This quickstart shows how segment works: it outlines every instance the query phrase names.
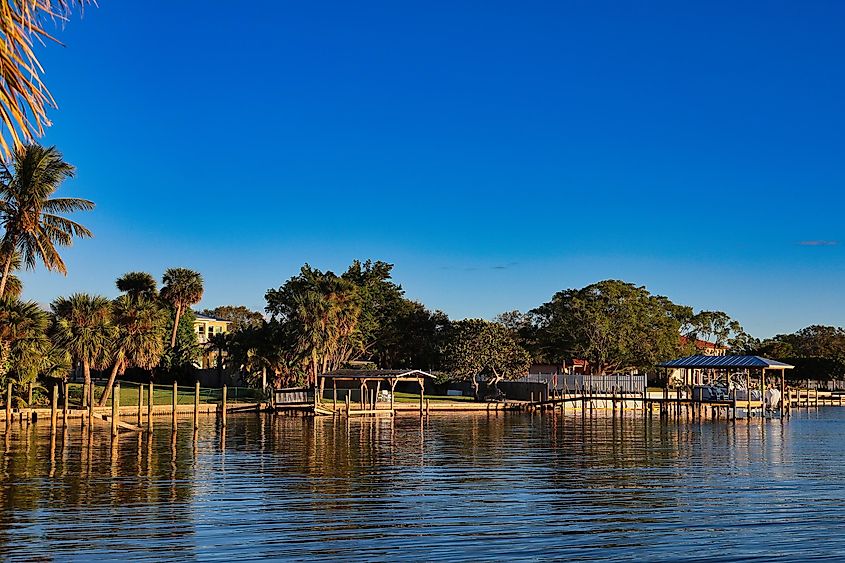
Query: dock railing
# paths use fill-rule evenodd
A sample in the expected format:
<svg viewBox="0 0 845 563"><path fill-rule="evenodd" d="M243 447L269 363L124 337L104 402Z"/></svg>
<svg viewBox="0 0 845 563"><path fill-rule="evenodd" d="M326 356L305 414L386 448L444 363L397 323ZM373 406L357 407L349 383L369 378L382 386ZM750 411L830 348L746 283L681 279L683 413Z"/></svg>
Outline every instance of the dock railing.
<svg viewBox="0 0 845 563"><path fill-rule="evenodd" d="M584 390L590 390L595 393L621 393L642 395L646 390L648 377L644 374L615 374L599 375L577 374L549 374L537 373L523 377L520 381L536 383L547 383L549 391L562 392L580 392Z"/></svg>

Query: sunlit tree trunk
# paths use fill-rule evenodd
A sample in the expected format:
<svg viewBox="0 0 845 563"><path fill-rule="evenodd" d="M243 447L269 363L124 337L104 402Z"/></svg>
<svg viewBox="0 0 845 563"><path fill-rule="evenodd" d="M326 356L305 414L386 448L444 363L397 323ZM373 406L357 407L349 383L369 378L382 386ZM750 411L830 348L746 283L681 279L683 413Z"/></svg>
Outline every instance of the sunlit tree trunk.
<svg viewBox="0 0 845 563"><path fill-rule="evenodd" d="M179 323L181 317L182 311L182 305L178 304L176 308L176 313L172 333L170 346L172 350L175 346L176 340Z"/></svg>
<svg viewBox="0 0 845 563"><path fill-rule="evenodd" d="M122 363L122 359L115 362L115 363L110 373L110 375L103 393L98 403L100 407L104 406L110 395L117 375L120 370L120 367Z"/></svg>
<svg viewBox="0 0 845 563"><path fill-rule="evenodd" d="M5 262L3 271L2 280L0 280L0 298L5 294L5 289L9 275L12 261L15 253L10 251L7 256Z"/></svg>

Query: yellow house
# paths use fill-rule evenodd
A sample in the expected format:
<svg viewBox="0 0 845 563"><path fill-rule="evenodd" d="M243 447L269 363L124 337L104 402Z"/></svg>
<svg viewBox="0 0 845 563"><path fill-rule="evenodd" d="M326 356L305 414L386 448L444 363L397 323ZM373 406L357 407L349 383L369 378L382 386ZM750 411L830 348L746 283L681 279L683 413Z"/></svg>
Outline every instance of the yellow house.
<svg viewBox="0 0 845 563"><path fill-rule="evenodd" d="M215 334L226 333L229 331L229 327L232 323L229 321L206 315L195 313L194 329L197 334L199 344L204 344L208 342L211 336Z"/></svg>
<svg viewBox="0 0 845 563"><path fill-rule="evenodd" d="M212 336L229 332L229 327L232 323L229 321L198 313L195 313L194 329L197 335L197 339L200 346L204 348L201 358L195 365L199 368L206 369L216 367L218 356L221 353L217 350L205 348ZM223 356L225 359L225 352Z"/></svg>

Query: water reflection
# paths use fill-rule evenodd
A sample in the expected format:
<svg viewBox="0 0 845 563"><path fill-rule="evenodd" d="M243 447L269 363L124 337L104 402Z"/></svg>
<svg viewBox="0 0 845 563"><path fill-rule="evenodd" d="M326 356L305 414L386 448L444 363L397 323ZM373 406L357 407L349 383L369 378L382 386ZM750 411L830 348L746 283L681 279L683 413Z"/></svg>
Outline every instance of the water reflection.
<svg viewBox="0 0 845 563"><path fill-rule="evenodd" d="M392 559L609 558L748 557L776 553L786 557L811 554L845 555L838 543L821 532L820 523L840 522L844 470L839 435L845 428L843 409L830 408L794 416L790 422L661 421L636 415L596 416L577 414L478 414L420 417L316 419L250 415L230 416L224 430L214 417L204 418L196 432L188 419L174 433L168 423L156 424L154 433L123 432L113 441L105 424L84 428L74 421L51 432L50 422L6 428L0 465L0 557L27 560L47 554L61 558L146 558L153 559L279 557Z"/></svg>

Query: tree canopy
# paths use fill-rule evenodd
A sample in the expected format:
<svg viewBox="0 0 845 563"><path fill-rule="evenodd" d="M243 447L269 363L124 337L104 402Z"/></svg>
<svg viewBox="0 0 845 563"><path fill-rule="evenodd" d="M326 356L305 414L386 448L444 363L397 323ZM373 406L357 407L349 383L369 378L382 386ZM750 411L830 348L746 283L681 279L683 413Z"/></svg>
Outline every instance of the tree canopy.
<svg viewBox="0 0 845 563"><path fill-rule="evenodd" d="M682 321L693 316L690 308L674 304L666 297L651 294L643 287L617 280L606 280L578 289L570 289L556 293L550 301L531 312L537 317L539 347L545 356L558 361L575 358L586 358L596 373L629 369L649 369L660 361L677 355L680 347L679 337Z"/></svg>
<svg viewBox="0 0 845 563"><path fill-rule="evenodd" d="M454 379L469 379L473 386L474 393L478 398L479 377L484 377L492 388L497 389L498 381L519 378L526 374L531 362L529 353L518 344L507 327L501 324L480 319L466 319L452 323L444 352L444 366Z"/></svg>

